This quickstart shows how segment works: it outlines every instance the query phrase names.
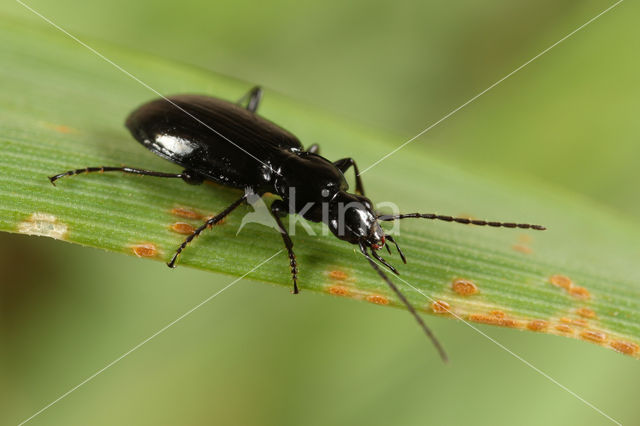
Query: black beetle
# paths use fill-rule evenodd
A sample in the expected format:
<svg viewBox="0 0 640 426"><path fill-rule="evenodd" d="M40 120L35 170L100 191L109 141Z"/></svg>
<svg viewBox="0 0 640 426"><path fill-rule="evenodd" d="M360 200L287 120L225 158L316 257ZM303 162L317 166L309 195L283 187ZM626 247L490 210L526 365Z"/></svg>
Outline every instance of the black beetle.
<svg viewBox="0 0 640 426"><path fill-rule="evenodd" d="M362 183L356 163L352 158L345 158L332 162L319 155L318 145L314 144L305 150L299 140L291 133L256 114L262 95L261 87L255 87L236 103L201 95L180 95L157 99L143 105L129 115L125 123L133 137L154 153L183 167L184 171L178 174L165 173L126 167L90 167L64 172L49 178L53 185L58 178L84 173L117 171L134 174L181 179L190 184L199 184L206 180L237 188L247 188L261 196L268 191L282 198L271 203L271 212L280 231L289 256L294 292L298 294L297 277L298 270L291 239L280 218L289 214L301 214L306 220L325 223L338 238L357 245L370 264L405 305L437 348L442 358L447 359L442 348L411 304L375 262L374 258L394 273L399 272L376 252L384 246L391 254L387 241L393 242L404 264L406 259L395 240L381 228L379 221L391 221L406 218L422 218L485 226L545 230L542 226L536 225L485 221L430 214L377 215L369 198L365 197ZM246 200L250 192L246 193L217 215L209 219L184 240L168 263L169 267L174 267L178 257L184 248L205 229L216 224ZM344 174L350 167L354 168L356 185L355 193L349 193Z"/></svg>

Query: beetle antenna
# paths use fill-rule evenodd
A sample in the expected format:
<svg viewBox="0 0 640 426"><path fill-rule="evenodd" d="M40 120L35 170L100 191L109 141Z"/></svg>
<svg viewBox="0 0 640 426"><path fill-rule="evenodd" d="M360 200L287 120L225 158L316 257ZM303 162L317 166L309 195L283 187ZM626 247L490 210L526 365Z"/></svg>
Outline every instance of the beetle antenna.
<svg viewBox="0 0 640 426"><path fill-rule="evenodd" d="M395 240L391 235L385 235L385 238L390 241L394 244L404 264L406 264L407 263L406 258L404 254L400 248L398 244ZM387 247L388 249L388 244Z"/></svg>
<svg viewBox="0 0 640 426"><path fill-rule="evenodd" d="M369 255L364 245L360 244L360 249L362 253L367 259L369 263L372 267L393 291L405 305L409 311L414 317L433 344L438 352L444 363L448 362L448 358L442 346L433 333L428 327L404 295L388 277L384 272L374 261Z"/></svg>
<svg viewBox="0 0 640 426"><path fill-rule="evenodd" d="M386 215L382 215L378 216L378 220L383 221L391 221L408 218L419 218L436 220L481 226L530 229L537 230L546 230L546 227L539 225L519 223L491 221L472 219L460 217L456 217L434 214L408 213L410 214Z"/></svg>

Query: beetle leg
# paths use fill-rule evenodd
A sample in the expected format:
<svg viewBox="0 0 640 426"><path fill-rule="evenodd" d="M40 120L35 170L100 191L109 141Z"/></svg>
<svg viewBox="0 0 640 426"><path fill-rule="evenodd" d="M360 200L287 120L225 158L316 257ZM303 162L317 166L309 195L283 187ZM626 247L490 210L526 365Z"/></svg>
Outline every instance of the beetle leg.
<svg viewBox="0 0 640 426"><path fill-rule="evenodd" d="M307 148L306 152L313 154L319 154L320 150L319 144L313 144Z"/></svg>
<svg viewBox="0 0 640 426"><path fill-rule="evenodd" d="M201 226L194 230L194 232L188 236L178 248L174 254L171 259L167 264L170 268L174 268L177 261L178 257L184 249L192 240L200 235L200 233L208 227L212 227L219 222L236 208L248 198L246 194L240 198L227 207L227 208L217 215L209 219L205 222Z"/></svg>
<svg viewBox="0 0 640 426"><path fill-rule="evenodd" d="M351 167L353 166L355 175L356 185L356 193L360 195L365 195L364 192L363 186L359 172L358 168L354 159L349 157L341 159L334 161L333 163L336 167L344 173Z"/></svg>
<svg viewBox="0 0 640 426"><path fill-rule="evenodd" d="M271 212L280 230L284 243L289 255L291 272L294 286L293 294L300 293L297 284L297 275L298 271L296 258L293 249L293 243L280 218L286 214L282 207L282 201L276 200L271 205Z"/></svg>
<svg viewBox="0 0 640 426"><path fill-rule="evenodd" d="M262 88L259 86L255 86L241 98L238 100L237 104L242 106L245 101L247 101L246 109L254 114L257 110L262 96Z"/></svg>
<svg viewBox="0 0 640 426"><path fill-rule="evenodd" d="M50 182L55 186L55 181L63 177L81 174L99 172L99 173L116 171L126 173L159 177L170 178L186 178L184 172L181 174L158 172L127 167L106 167L103 166L99 167L88 167L80 169L71 170L49 177Z"/></svg>

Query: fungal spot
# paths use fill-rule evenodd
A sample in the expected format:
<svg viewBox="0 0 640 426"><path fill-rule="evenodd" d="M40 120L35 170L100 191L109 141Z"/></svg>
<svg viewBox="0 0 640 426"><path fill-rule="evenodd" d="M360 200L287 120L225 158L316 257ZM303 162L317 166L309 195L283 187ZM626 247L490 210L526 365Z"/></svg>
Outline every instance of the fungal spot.
<svg viewBox="0 0 640 426"><path fill-rule="evenodd" d="M475 220L478 218L470 214L466 213L461 213L456 216L465 219L471 220Z"/></svg>
<svg viewBox="0 0 640 426"><path fill-rule="evenodd" d="M607 339L607 335L604 333L598 331L590 330L583 330L580 334L581 337L585 340L587 340L596 343L604 343Z"/></svg>
<svg viewBox="0 0 640 426"><path fill-rule="evenodd" d="M620 340L615 340L610 342L610 346L615 350L624 354L633 355L637 353L639 349L638 345L634 343Z"/></svg>
<svg viewBox="0 0 640 426"><path fill-rule="evenodd" d="M568 334L573 333L573 329L568 325L564 324L557 324L553 327L558 331L559 331L563 333L567 333Z"/></svg>
<svg viewBox="0 0 640 426"><path fill-rule="evenodd" d="M371 294L366 297L367 301L375 304L384 305L388 305L389 301L387 297L377 294Z"/></svg>
<svg viewBox="0 0 640 426"><path fill-rule="evenodd" d="M177 233L181 234L188 235L192 234L195 230L195 227L187 223L183 222L175 222L170 226L171 230Z"/></svg>
<svg viewBox="0 0 640 426"><path fill-rule="evenodd" d="M77 133L77 130L71 127L64 125L55 124L51 123L43 123L44 125L45 126L57 132L65 134L76 133Z"/></svg>
<svg viewBox="0 0 640 426"><path fill-rule="evenodd" d="M585 307L581 307L576 311L578 315L579 315L585 318L594 318L596 317L596 313L592 309Z"/></svg>
<svg viewBox="0 0 640 426"><path fill-rule="evenodd" d="M565 289L568 290L573 286L573 282L570 278L563 275L551 275L553 276L549 277L549 282L554 285Z"/></svg>
<svg viewBox="0 0 640 426"><path fill-rule="evenodd" d="M134 254L139 257L153 257L157 255L158 251L155 245L151 243L141 243L143 244L138 244L131 247Z"/></svg>
<svg viewBox="0 0 640 426"><path fill-rule="evenodd" d="M573 324L580 327L588 327L589 325L589 324L586 320L582 319L573 319L572 321L572 325Z"/></svg>
<svg viewBox="0 0 640 426"><path fill-rule="evenodd" d="M505 318L505 313L502 311L498 310L494 310L490 312L490 316L491 315L497 318Z"/></svg>
<svg viewBox="0 0 640 426"><path fill-rule="evenodd" d="M515 251L526 254L530 254L532 253L532 249L524 245L516 244L512 246L512 249Z"/></svg>
<svg viewBox="0 0 640 426"><path fill-rule="evenodd" d="M349 277L348 274L340 270L331 270L328 274L331 279L342 281L346 280Z"/></svg>
<svg viewBox="0 0 640 426"><path fill-rule="evenodd" d="M450 304L444 301L438 300L433 302L432 301L431 308L434 313L442 314L451 312L450 311Z"/></svg>
<svg viewBox="0 0 640 426"><path fill-rule="evenodd" d="M574 286L569 289L569 293L573 296L586 299L590 298L590 293L586 288L578 286Z"/></svg>
<svg viewBox="0 0 640 426"><path fill-rule="evenodd" d="M51 214L39 212L35 212L28 219L18 224L17 231L24 234L33 235L44 236L62 240L66 239L68 231L68 226L65 224L58 221L57 217Z"/></svg>
<svg viewBox="0 0 640 426"><path fill-rule="evenodd" d="M189 209L181 207L176 207L171 210L172 214L179 217L187 219L202 219L203 215L191 209Z"/></svg>
<svg viewBox="0 0 640 426"><path fill-rule="evenodd" d="M579 286L574 285L573 281L569 277L562 275L556 274L549 277L549 282L554 285L563 288L571 295L575 297L586 299L590 298L590 292L586 288Z"/></svg>
<svg viewBox="0 0 640 426"><path fill-rule="evenodd" d="M227 218L223 218L214 224L209 224L207 225L208 229L212 229L214 225L215 226L219 226L223 225L227 222ZM205 216L205 221L207 221L215 217L215 215Z"/></svg>
<svg viewBox="0 0 640 426"><path fill-rule="evenodd" d="M348 296L351 294L348 288L344 286L340 285L333 285L329 287L329 293L333 295L342 296Z"/></svg>
<svg viewBox="0 0 640 426"><path fill-rule="evenodd" d="M472 281L464 279L455 279L452 284L452 289L458 294L463 296L467 296L475 294L479 291L477 286Z"/></svg>
<svg viewBox="0 0 640 426"><path fill-rule="evenodd" d="M549 325L548 321L540 320L532 320L527 323L527 328L532 331L541 331L547 329Z"/></svg>
<svg viewBox="0 0 640 426"><path fill-rule="evenodd" d="M565 324L574 325L581 327L588 327L588 324L589 325L587 321L583 319L574 319L566 317L562 317L559 321Z"/></svg>
<svg viewBox="0 0 640 426"><path fill-rule="evenodd" d="M522 244L527 244L531 243L532 239L531 235L529 234L522 233L518 235L518 241Z"/></svg>
<svg viewBox="0 0 640 426"><path fill-rule="evenodd" d="M468 318L472 321L486 324L503 326L513 328L520 326L517 320L505 317L501 317L500 315L484 314L470 314Z"/></svg>

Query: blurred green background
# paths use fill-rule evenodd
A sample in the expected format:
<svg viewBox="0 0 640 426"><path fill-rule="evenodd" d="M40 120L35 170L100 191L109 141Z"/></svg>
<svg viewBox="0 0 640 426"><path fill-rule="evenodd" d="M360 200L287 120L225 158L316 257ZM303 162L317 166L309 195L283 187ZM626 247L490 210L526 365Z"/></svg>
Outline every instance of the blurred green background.
<svg viewBox="0 0 640 426"><path fill-rule="evenodd" d="M32 424L447 424L605 424L609 421L463 324L431 317L427 318L452 357L451 366L424 362L428 347L407 312L307 293L292 298L284 288L242 281L33 420ZM228 74L297 100L397 135L398 146L614 3L601 1L369 2L269 2L184 0L180 3L114 0L98 3L73 0L27 2L44 15L85 40L99 39ZM457 164L500 176L526 175L578 192L633 220L640 211L637 193L640 126L635 116L640 106L637 3L625 2L414 142L414 147ZM231 281L230 277L182 268L170 272L160 264L43 239L1 234L0 243L1 288L0 422L17 424ZM634 399L640 389L637 361L579 341L481 326L484 331L622 423L638 423ZM47 25L16 2L0 4L0 13L40 25Z"/></svg>

